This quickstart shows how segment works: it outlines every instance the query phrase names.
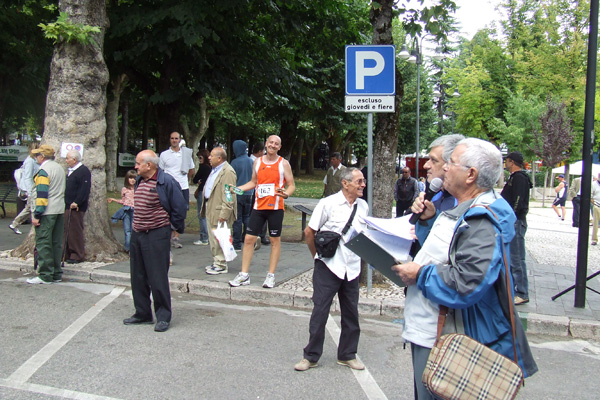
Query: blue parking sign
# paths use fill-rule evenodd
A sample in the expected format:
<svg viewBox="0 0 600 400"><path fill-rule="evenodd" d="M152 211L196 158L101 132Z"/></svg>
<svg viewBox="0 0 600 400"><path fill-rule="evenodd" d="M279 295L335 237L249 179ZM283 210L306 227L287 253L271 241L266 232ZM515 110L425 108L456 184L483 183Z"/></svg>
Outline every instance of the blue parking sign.
<svg viewBox="0 0 600 400"><path fill-rule="evenodd" d="M346 95L395 95L395 45L346 45Z"/></svg>

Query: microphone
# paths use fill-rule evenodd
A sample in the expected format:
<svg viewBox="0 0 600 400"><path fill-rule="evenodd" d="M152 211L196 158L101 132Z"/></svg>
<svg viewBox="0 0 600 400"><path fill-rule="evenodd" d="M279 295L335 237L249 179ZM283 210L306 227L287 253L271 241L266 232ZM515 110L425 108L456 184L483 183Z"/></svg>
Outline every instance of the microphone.
<svg viewBox="0 0 600 400"><path fill-rule="evenodd" d="M430 200L442 189L443 183L442 179L438 178L434 178L431 182L426 192L424 200ZM415 225L421 216L422 212L420 213L413 213L409 220L410 224Z"/></svg>

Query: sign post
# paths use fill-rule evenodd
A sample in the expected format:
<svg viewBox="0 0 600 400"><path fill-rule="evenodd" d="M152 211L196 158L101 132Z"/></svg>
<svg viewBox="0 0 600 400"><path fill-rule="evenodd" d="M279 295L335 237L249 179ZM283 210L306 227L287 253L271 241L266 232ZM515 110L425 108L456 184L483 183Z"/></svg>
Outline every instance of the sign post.
<svg viewBox="0 0 600 400"><path fill-rule="evenodd" d="M367 170L367 184L373 184L373 112L395 112L395 45L347 45L346 50L346 85L345 108L346 112L360 112L367 113L368 145ZM372 267L367 268L367 292L371 294L372 286ZM373 200L372 202L373 191L371 187L368 191L367 201L369 206L369 213L372 214Z"/></svg>

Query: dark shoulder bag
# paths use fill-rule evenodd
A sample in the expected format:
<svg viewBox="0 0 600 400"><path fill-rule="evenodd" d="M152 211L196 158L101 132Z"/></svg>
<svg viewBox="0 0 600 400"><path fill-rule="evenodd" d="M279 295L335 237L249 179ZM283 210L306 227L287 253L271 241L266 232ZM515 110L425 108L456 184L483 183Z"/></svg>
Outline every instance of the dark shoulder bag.
<svg viewBox="0 0 600 400"><path fill-rule="evenodd" d="M357 209L357 204L355 204L352 213L343 230L341 234L331 231L327 231L319 230L315 235L315 241L314 241L317 253L322 258L330 258L334 256L337 250L342 235L346 234L349 229L351 225Z"/></svg>

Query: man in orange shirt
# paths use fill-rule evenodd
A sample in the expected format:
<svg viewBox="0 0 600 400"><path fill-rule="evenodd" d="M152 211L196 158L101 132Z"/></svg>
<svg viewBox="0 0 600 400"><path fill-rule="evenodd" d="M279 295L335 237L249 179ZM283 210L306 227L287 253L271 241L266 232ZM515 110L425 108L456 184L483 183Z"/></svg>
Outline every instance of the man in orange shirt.
<svg viewBox="0 0 600 400"><path fill-rule="evenodd" d="M272 288L275 283L274 275L281 252L281 234L284 212L284 200L293 194L295 187L294 179L289 162L277 154L281 147L281 140L279 136L271 135L266 141L266 154L254 161L252 180L238 188L243 191L255 189L256 198L250 218L245 237L242 258L242 266L241 271L229 284L234 287L250 284L249 269L254 251L254 246L265 222L268 222L269 235L271 239L271 249L269 271L263 284L264 288Z"/></svg>

